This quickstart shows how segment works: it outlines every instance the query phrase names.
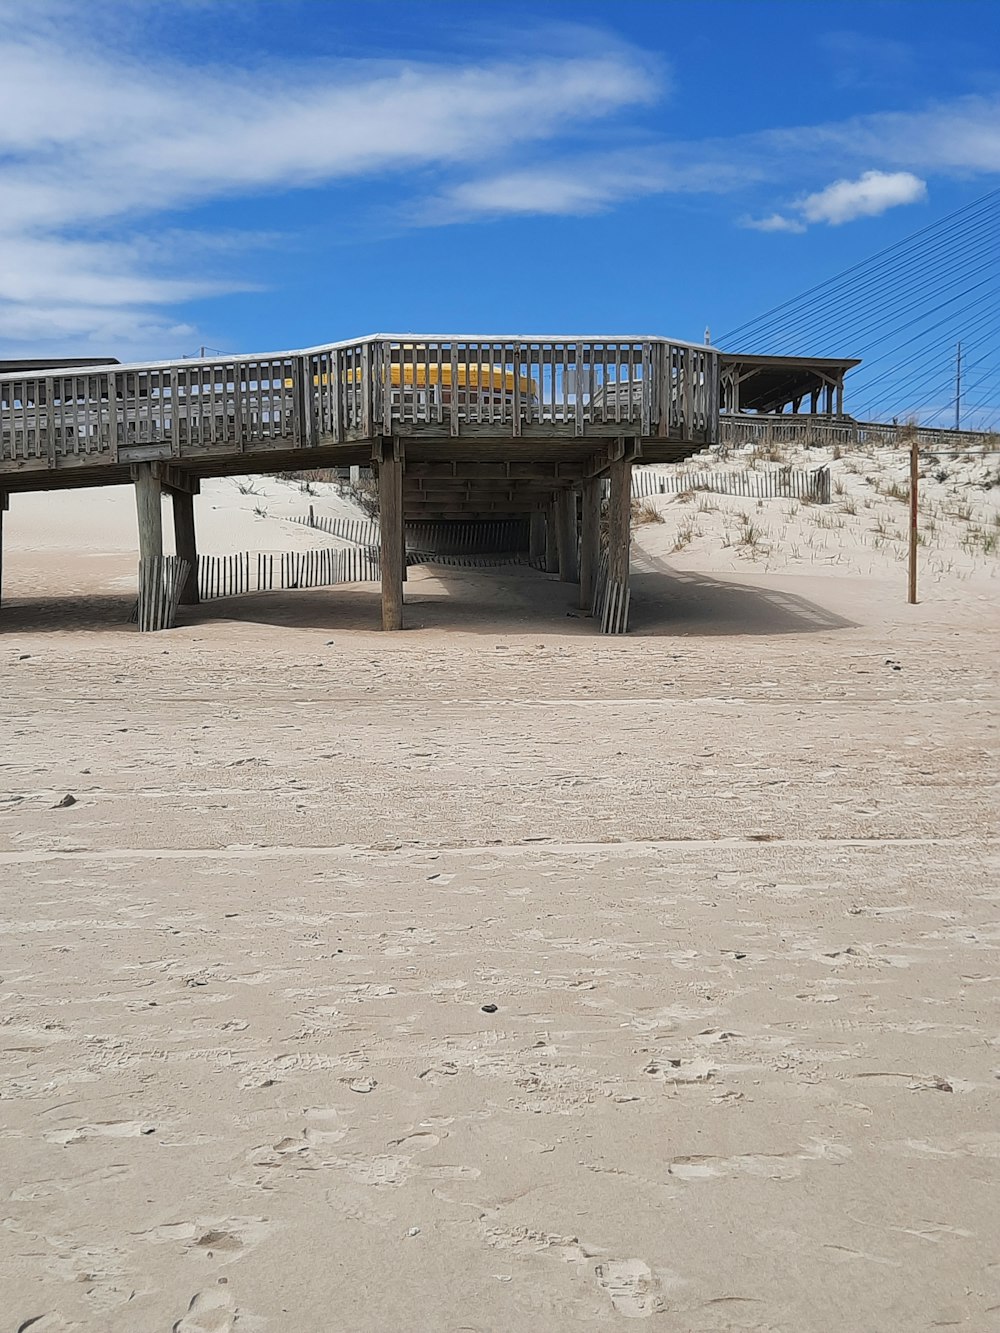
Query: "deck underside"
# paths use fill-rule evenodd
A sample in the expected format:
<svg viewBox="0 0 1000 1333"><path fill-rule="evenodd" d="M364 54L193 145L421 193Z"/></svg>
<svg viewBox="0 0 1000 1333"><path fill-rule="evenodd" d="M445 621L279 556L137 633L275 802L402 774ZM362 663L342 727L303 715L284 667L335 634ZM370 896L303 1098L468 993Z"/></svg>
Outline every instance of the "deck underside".
<svg viewBox="0 0 1000 1333"><path fill-rule="evenodd" d="M424 434L394 436L403 457L404 494L423 503L441 491L452 501L462 489L493 507L513 506L510 512L520 509L527 499L534 508L559 489L576 485L606 469L619 443L617 439L542 436L529 434L516 439L490 435L454 438ZM371 465L382 440L359 440L348 443L319 442L308 450L281 439L255 442L250 449L187 448L178 456L167 441L120 448L114 461L105 454L66 455L50 460L12 460L0 465L0 490L15 493L129 484L138 463L158 463L186 490L206 478ZM677 463L706 447L698 441L628 438L627 446L638 463Z"/></svg>

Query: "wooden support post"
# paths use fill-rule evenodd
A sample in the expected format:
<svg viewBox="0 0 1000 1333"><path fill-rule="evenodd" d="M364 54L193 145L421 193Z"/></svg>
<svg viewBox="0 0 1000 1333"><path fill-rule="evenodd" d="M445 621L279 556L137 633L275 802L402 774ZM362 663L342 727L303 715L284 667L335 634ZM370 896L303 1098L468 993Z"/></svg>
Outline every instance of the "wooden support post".
<svg viewBox="0 0 1000 1333"><path fill-rule="evenodd" d="M549 503L545 512L545 546L544 569L546 573L557 573L559 568L557 531L558 525L556 508L557 503L554 497Z"/></svg>
<svg viewBox="0 0 1000 1333"><path fill-rule="evenodd" d="M382 628L387 631L397 631L403 629L403 559L404 543L402 490L403 462L398 440L382 439L378 464L382 608Z"/></svg>
<svg viewBox="0 0 1000 1333"><path fill-rule="evenodd" d="M602 483L600 479L595 477L588 480L583 484L580 552L580 608L591 611L600 555L600 518Z"/></svg>
<svg viewBox="0 0 1000 1333"><path fill-rule="evenodd" d="M3 587L3 541L4 513L7 509L9 504L9 497L6 492L0 491L0 603L2 603Z"/></svg>
<svg viewBox="0 0 1000 1333"><path fill-rule="evenodd" d="M627 632L629 597L631 498L631 479L632 463L630 454L626 453L624 457L612 463L610 470L610 495L608 509L608 567L607 586L602 613L602 632L615 634Z"/></svg>
<svg viewBox="0 0 1000 1333"><path fill-rule="evenodd" d="M544 561L546 540L546 524L545 515L541 510L530 513L529 524L529 558L532 563L541 565Z"/></svg>
<svg viewBox="0 0 1000 1333"><path fill-rule="evenodd" d="M151 464L143 463L132 466L132 476L134 480L137 512L140 560L161 560L163 555L161 497L161 483Z"/></svg>
<svg viewBox="0 0 1000 1333"><path fill-rule="evenodd" d="M559 559L559 574L561 582L577 582L579 578L577 524L577 496L575 490L568 489L559 492L556 501L558 555Z"/></svg>
<svg viewBox="0 0 1000 1333"><path fill-rule="evenodd" d="M610 492L608 516L608 536L609 578L616 582L627 583L629 574L630 531L631 513L631 478L632 464L630 459L626 458L614 462L610 468Z"/></svg>
<svg viewBox="0 0 1000 1333"><path fill-rule="evenodd" d="M911 441L910 462L909 527L908 591L908 604L917 604L917 567L919 456L918 436L915 430Z"/></svg>
<svg viewBox="0 0 1000 1333"><path fill-rule="evenodd" d="M196 604L200 601L198 583L198 563L194 509L194 495L188 492L175 490L171 494L175 542L175 549L177 556L187 562L189 568L178 599L180 604L189 605Z"/></svg>

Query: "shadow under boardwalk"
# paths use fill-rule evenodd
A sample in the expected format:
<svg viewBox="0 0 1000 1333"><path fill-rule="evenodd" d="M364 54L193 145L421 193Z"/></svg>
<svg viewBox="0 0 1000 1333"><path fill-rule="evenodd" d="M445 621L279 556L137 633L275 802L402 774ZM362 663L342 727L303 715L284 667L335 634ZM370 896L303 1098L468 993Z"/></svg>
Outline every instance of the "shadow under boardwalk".
<svg viewBox="0 0 1000 1333"><path fill-rule="evenodd" d="M674 569L662 560L642 552L633 553L631 614L629 632L635 636L648 636L686 634L729 636L796 634L853 628L855 623L806 598L777 589L766 589L703 574Z"/></svg>
<svg viewBox="0 0 1000 1333"><path fill-rule="evenodd" d="M595 623L578 608L579 587L526 566L514 565L486 569L413 566L406 588L405 625L409 630L452 631L493 636L506 633L593 637ZM637 551L633 560L630 634L633 638L692 634L727 636L812 633L853 627L853 623L806 599L780 590L767 590L704 575L678 571L659 560ZM233 622L282 629L317 629L332 632L378 632L380 625L378 584L355 584L242 595L179 608L177 630ZM135 626L127 623L135 595L92 594L43 598L10 598L0 609L0 632L43 633L78 630L115 634L135 634Z"/></svg>

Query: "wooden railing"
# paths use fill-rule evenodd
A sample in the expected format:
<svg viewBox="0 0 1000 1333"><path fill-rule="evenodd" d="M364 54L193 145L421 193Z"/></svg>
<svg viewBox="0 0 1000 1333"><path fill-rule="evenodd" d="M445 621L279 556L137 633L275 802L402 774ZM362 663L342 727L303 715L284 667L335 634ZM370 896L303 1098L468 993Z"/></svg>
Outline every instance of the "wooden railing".
<svg viewBox="0 0 1000 1333"><path fill-rule="evenodd" d="M725 448L793 444L832 447L836 445L846 449L870 446L908 448L915 434L919 444L925 450L947 452L998 448L997 433L933 428L919 425L863 422L848 418L827 418L805 414L745 415L723 413L719 420L718 443Z"/></svg>
<svg viewBox="0 0 1000 1333"><path fill-rule="evenodd" d="M714 443L717 437L718 365L714 349L657 339L405 337L381 336L267 357L209 359L0 377L0 465L50 467L102 461L117 463L275 448L304 449L391 434L493 435L636 435Z"/></svg>

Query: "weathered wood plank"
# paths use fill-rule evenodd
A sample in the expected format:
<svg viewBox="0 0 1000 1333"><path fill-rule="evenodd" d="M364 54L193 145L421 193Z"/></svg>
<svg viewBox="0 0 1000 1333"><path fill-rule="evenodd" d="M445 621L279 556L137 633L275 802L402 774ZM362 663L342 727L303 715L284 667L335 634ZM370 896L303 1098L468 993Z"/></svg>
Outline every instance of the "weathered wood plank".
<svg viewBox="0 0 1000 1333"><path fill-rule="evenodd" d="M387 631L397 631L403 628L403 566L404 534L402 489L403 465L397 441L383 440L380 445L381 455L378 461L378 488L379 492L381 577L382 583L382 628Z"/></svg>

